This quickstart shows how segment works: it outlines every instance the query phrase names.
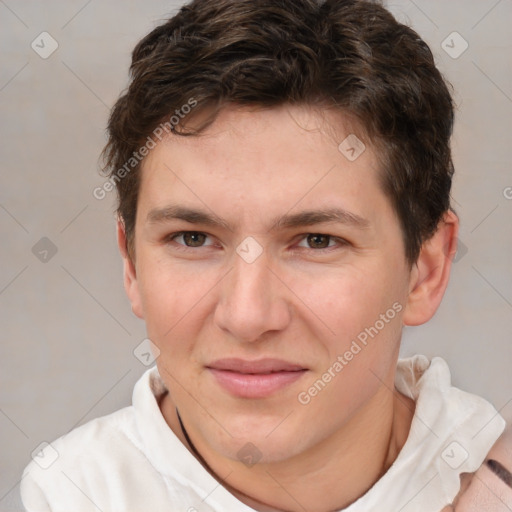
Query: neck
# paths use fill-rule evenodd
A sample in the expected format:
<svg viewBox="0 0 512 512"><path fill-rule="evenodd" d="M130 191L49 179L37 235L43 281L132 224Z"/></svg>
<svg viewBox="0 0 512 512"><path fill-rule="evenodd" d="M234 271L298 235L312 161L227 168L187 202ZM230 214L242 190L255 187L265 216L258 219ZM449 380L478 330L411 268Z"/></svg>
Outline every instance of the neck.
<svg viewBox="0 0 512 512"><path fill-rule="evenodd" d="M167 422L175 433L210 473L241 501L259 512L303 511L323 512L345 508L365 493L387 470L395 460L407 438L414 410L414 402L397 392L391 393L384 385L371 400L346 424L332 435L299 455L287 460L269 464L258 464L249 468L240 463L214 453L205 441L199 437L191 426L181 425L176 409L168 394L164 397L161 407ZM226 480L222 480L219 476L229 475Z"/></svg>

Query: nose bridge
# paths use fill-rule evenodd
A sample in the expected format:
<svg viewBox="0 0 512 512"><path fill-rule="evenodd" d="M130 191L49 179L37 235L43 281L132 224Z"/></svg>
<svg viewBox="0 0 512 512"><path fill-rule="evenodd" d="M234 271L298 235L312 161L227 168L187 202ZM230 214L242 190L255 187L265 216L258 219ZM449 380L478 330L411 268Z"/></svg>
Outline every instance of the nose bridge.
<svg viewBox="0 0 512 512"><path fill-rule="evenodd" d="M265 332L283 329L289 320L289 311L283 291L270 268L268 259L265 254L250 262L246 261L242 256L236 255L233 263L234 267L223 282L220 299L217 306L216 319L218 326L228 331L239 341L254 341L261 337Z"/></svg>
<svg viewBox="0 0 512 512"><path fill-rule="evenodd" d="M249 263L241 258L236 258L235 266L232 278L233 282L231 283L233 287L231 291L235 296L239 295L238 299L247 300L253 303L257 306L262 306L267 299L271 296L270 290L271 284L270 282L271 274L266 257L260 257L253 262Z"/></svg>

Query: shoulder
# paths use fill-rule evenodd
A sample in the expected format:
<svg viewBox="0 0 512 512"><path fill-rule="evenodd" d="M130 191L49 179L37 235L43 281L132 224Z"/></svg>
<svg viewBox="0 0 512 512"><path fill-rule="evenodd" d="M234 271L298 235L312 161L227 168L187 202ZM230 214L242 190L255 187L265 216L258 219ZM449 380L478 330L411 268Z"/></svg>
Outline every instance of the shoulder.
<svg viewBox="0 0 512 512"><path fill-rule="evenodd" d="M69 504L71 495L78 505L86 499L87 490L112 484L109 480L109 476L125 473L132 466L126 464L127 460L142 457L141 444L137 432L133 407L130 406L103 417L95 419L71 431L67 434L50 443L42 443L37 453L33 453L33 459L24 470L21 485L21 493L24 505L27 510L40 512L51 509L48 503L52 505L61 501L59 496L66 495ZM91 503L84 503L83 510L87 510Z"/></svg>
<svg viewBox="0 0 512 512"><path fill-rule="evenodd" d="M136 433L134 411L132 405L105 416L94 419L79 427L74 429L52 442L47 444L39 454L34 454L33 462L27 467L39 467L43 469L50 469L55 463L57 467L63 468L71 464L75 464L84 459L103 461L105 457L98 458L98 455L105 455L105 447L112 451L119 445L125 446L127 442L134 443L133 434Z"/></svg>

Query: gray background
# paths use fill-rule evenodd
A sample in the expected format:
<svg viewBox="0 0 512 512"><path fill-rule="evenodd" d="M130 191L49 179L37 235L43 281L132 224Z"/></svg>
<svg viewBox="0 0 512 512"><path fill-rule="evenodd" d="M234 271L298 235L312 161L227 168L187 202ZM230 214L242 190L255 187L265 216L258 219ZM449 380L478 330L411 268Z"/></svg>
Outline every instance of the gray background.
<svg viewBox="0 0 512 512"><path fill-rule="evenodd" d="M98 174L98 156L104 144L108 110L126 84L130 53L135 43L183 2L161 1L82 0L68 1L0 0L0 45L2 56L0 75L1 148L0 231L2 240L0 274L0 319L2 341L0 355L0 511L20 510L17 500L20 475L32 452L43 440L50 441L89 420L129 404L134 383L145 369L132 352L145 336L144 324L133 316L123 290L121 265L114 240L114 194L99 202L91 192L104 181ZM455 88L455 98L459 107L453 145L457 175L452 196L462 224L460 238L463 245L453 269L452 279L444 303L429 325L404 330L403 355L418 353L443 356L451 365L455 385L490 399L506 416L512 416L511 340L512 324L512 190L512 80L512 0L445 1L403 0L387 3L400 20L411 24L431 45L439 66ZM46 52L51 44L38 35L47 30L60 46L45 60L30 47L33 40ZM457 31L470 46L455 59L442 48L458 55L464 42L451 32ZM38 242L46 236L58 251L53 255L48 242Z"/></svg>

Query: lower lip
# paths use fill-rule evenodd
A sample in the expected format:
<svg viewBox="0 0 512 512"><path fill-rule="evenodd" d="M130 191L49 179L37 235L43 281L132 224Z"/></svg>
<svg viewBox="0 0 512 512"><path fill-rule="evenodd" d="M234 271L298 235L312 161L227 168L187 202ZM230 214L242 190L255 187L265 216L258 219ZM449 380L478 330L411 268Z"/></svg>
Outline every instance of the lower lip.
<svg viewBox="0 0 512 512"><path fill-rule="evenodd" d="M306 370L294 371L285 371L266 374L246 374L223 370L209 368L209 370L223 388L233 395L242 398L263 398L267 397L291 384L301 378L306 372Z"/></svg>

